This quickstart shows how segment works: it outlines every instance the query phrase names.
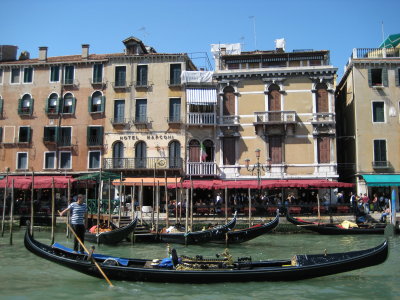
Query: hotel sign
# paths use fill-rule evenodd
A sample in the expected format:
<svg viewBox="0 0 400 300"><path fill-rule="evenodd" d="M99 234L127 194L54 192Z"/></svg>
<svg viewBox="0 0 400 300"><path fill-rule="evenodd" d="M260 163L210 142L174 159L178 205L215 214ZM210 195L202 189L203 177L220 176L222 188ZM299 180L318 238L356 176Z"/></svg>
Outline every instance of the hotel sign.
<svg viewBox="0 0 400 300"><path fill-rule="evenodd" d="M119 137L120 140L123 141L127 141L131 140L133 141L146 140L150 141L151 140L171 140L177 138L172 135L168 134L157 134L151 135L153 134L148 134L146 135L139 135L141 136L135 135L124 135Z"/></svg>

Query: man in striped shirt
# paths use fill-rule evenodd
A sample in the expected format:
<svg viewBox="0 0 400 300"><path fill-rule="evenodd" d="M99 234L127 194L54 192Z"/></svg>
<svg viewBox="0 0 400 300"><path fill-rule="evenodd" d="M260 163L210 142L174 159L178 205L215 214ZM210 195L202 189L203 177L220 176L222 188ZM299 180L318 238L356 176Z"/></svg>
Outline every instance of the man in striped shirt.
<svg viewBox="0 0 400 300"><path fill-rule="evenodd" d="M77 251L83 252L84 250L78 241L76 236L80 239L83 244L84 242L85 230L85 218L87 211L87 207L84 202L84 198L82 194L79 194L76 202L72 202L66 209L59 213L62 217L64 213L71 210L71 225L76 234L74 241L74 250Z"/></svg>

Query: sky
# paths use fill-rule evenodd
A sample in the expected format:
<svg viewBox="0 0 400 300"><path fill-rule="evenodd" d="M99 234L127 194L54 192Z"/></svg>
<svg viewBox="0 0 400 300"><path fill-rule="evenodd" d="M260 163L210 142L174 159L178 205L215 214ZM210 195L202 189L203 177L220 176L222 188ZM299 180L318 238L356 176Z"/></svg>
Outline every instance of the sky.
<svg viewBox="0 0 400 300"><path fill-rule="evenodd" d="M133 36L142 40L144 44L154 47L158 53L187 53L197 57L194 61L198 67L206 66L205 53L212 60L209 44L228 43L241 43L243 51L262 50L274 50L276 39L285 38L287 52L300 49L330 50L331 65L338 68L339 77L343 74L343 68L350 56L353 48L375 48L390 34L400 33L400 0L273 0L97 0L70 0L66 1L52 0L0 0L1 21L0 30L0 45L18 45L18 56L21 51L29 51L32 58L37 58L39 46L48 46L48 56L56 56L81 54L81 44L90 44L90 53L101 54L122 52L124 48L122 41L128 37Z"/></svg>

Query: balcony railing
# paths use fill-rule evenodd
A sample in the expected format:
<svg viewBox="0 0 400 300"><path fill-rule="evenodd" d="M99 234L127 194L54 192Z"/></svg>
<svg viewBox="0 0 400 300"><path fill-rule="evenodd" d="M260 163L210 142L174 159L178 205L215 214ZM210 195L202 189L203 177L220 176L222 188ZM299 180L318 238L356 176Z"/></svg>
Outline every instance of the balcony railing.
<svg viewBox="0 0 400 300"><path fill-rule="evenodd" d="M353 59L368 58L380 58L399 57L400 51L398 48L354 48L353 50L352 57Z"/></svg>
<svg viewBox="0 0 400 300"><path fill-rule="evenodd" d="M87 145L90 146L102 146L103 142L103 140L102 136L89 136L87 141Z"/></svg>
<svg viewBox="0 0 400 300"><path fill-rule="evenodd" d="M177 78L173 80L167 80L167 82L168 86L172 87L181 86L182 84L180 78Z"/></svg>
<svg viewBox="0 0 400 300"><path fill-rule="evenodd" d="M202 176L204 176L217 175L217 167L216 163L212 162L188 162L186 165L186 171L187 175Z"/></svg>
<svg viewBox="0 0 400 300"><path fill-rule="evenodd" d="M51 143L56 143L57 139L56 140L56 135L47 135L49 136L44 136L43 138L43 142L46 143L50 144Z"/></svg>
<svg viewBox="0 0 400 300"><path fill-rule="evenodd" d="M57 145L60 147L69 147L73 144L71 144L72 139L71 136L63 136L59 137L57 141Z"/></svg>
<svg viewBox="0 0 400 300"><path fill-rule="evenodd" d="M134 84L136 88L149 88L152 84L153 83L147 80L138 80L140 81L136 81Z"/></svg>
<svg viewBox="0 0 400 300"><path fill-rule="evenodd" d="M312 123L322 124L335 123L335 120L334 116L336 116L332 113L314 113L313 116Z"/></svg>
<svg viewBox="0 0 400 300"><path fill-rule="evenodd" d="M158 169L182 169L182 158L178 157L174 158L152 157L148 157L146 158L106 158L103 160L105 169L128 169L132 170L137 169L151 169L149 170Z"/></svg>
<svg viewBox="0 0 400 300"><path fill-rule="evenodd" d="M130 123L130 119L117 117L118 118L111 118L110 121L113 126L119 126L126 125Z"/></svg>
<svg viewBox="0 0 400 300"><path fill-rule="evenodd" d="M296 112L294 111L269 111L265 112L255 112L255 124L264 124L271 123L269 124L288 123L296 123Z"/></svg>
<svg viewBox="0 0 400 300"><path fill-rule="evenodd" d="M145 116L138 116L136 117L135 117L134 121L133 119L134 124L138 125L142 124L144 125L149 123L149 118Z"/></svg>
<svg viewBox="0 0 400 300"><path fill-rule="evenodd" d="M76 79L70 78L64 78L63 83L62 81L62 85L67 86L76 86L78 85L78 81Z"/></svg>
<svg viewBox="0 0 400 300"><path fill-rule="evenodd" d="M120 81L116 81L112 83L114 89L122 88L126 88L127 86L127 81L125 80L118 80Z"/></svg>
<svg viewBox="0 0 400 300"><path fill-rule="evenodd" d="M222 116L219 120L219 125L224 126L239 125L239 116Z"/></svg>
<svg viewBox="0 0 400 300"><path fill-rule="evenodd" d="M216 114L214 113L188 113L187 116L187 124L203 126L201 125L215 125L216 123Z"/></svg>
<svg viewBox="0 0 400 300"><path fill-rule="evenodd" d="M167 123L174 124L178 124L182 123L182 120L180 116L172 116L165 118L167 119Z"/></svg>
<svg viewBox="0 0 400 300"><path fill-rule="evenodd" d="M389 166L389 162L387 161L373 161L372 163L372 167L376 169L384 168L388 168Z"/></svg>

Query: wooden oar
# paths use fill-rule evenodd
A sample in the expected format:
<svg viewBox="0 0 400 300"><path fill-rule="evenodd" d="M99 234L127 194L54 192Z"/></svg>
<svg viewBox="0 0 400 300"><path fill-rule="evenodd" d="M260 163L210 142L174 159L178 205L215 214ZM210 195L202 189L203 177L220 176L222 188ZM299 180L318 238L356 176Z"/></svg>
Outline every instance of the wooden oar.
<svg viewBox="0 0 400 300"><path fill-rule="evenodd" d="M104 272L101 268L99 264L97 263L93 257L92 255L91 258L92 261L96 266L105 279L112 288L113 286L113 285ZM73 234L80 244L88 254L89 256L90 254L90 253L86 247L85 247L83 243L77 235L73 229L70 224L67 223L67 225L70 230Z"/></svg>

